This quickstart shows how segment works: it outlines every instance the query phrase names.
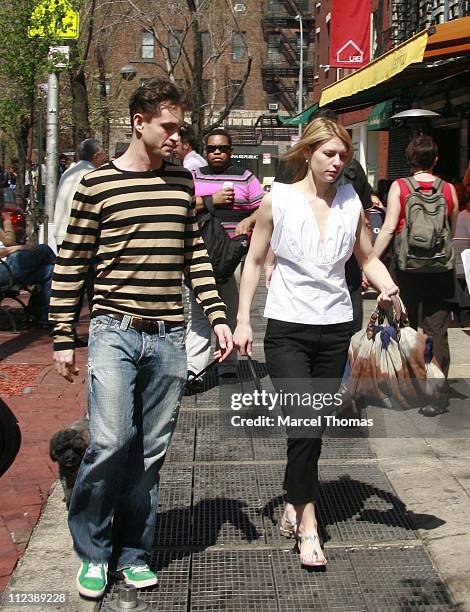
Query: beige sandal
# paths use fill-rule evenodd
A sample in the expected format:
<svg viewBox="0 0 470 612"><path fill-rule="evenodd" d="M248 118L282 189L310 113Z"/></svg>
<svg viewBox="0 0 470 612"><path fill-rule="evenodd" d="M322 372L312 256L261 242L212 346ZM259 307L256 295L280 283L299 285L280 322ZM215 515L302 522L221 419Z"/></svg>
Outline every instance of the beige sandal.
<svg viewBox="0 0 470 612"><path fill-rule="evenodd" d="M297 528L298 526L297 521L293 521L288 518L285 511L280 522L279 530L281 535L288 538L296 537L297 533Z"/></svg>
<svg viewBox="0 0 470 612"><path fill-rule="evenodd" d="M298 549L302 566L309 567L319 567L324 566L328 563L321 548L320 541L317 533L312 534L305 535L298 537ZM308 543L311 547L310 552L307 553L302 551L302 545Z"/></svg>

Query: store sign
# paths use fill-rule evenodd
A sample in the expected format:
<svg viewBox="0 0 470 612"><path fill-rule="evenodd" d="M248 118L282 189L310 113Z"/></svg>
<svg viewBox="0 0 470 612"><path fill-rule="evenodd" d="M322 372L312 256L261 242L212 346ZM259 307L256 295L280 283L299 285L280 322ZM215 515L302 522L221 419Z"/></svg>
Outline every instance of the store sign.
<svg viewBox="0 0 470 612"><path fill-rule="evenodd" d="M262 163L265 165L269 165L271 162L271 153L263 153L262 159Z"/></svg>
<svg viewBox="0 0 470 612"><path fill-rule="evenodd" d="M232 154L232 159L252 159L257 160L259 157L259 155L255 154Z"/></svg>
<svg viewBox="0 0 470 612"><path fill-rule="evenodd" d="M370 59L370 0L350 0L346 3L341 0L332 0L331 21L330 25L331 39L329 65L333 67L350 68L359 68L369 63Z"/></svg>

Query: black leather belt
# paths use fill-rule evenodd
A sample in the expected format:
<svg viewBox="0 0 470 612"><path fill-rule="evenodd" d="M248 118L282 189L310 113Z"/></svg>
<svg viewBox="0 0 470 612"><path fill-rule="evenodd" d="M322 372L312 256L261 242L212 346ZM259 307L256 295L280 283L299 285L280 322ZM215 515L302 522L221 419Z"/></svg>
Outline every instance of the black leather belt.
<svg viewBox="0 0 470 612"><path fill-rule="evenodd" d="M183 323L170 323L154 319L144 318L116 313L101 312L94 314L94 318L101 315L107 316L118 321L123 321L125 317L129 317L129 322L127 328L131 328L137 331L149 334L159 334L159 323L163 323L166 334L175 327L183 325Z"/></svg>

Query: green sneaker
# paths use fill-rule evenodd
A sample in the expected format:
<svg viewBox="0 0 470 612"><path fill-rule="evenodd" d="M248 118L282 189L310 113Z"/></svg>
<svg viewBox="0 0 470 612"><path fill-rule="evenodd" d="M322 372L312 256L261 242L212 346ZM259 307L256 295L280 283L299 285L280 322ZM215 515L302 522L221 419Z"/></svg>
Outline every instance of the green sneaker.
<svg viewBox="0 0 470 612"><path fill-rule="evenodd" d="M129 567L121 570L124 577L124 582L129 585L139 588L143 588L156 585L158 581L156 574L146 565L134 566Z"/></svg>
<svg viewBox="0 0 470 612"><path fill-rule="evenodd" d="M103 594L105 590L107 582L107 564L87 562L83 562L77 576L76 583L80 594L87 597L94 598L100 598Z"/></svg>

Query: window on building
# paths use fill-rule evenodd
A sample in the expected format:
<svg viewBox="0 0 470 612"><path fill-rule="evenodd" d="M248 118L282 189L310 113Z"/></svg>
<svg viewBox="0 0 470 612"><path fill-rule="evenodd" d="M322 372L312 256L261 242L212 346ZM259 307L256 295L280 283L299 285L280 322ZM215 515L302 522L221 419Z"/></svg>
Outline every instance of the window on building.
<svg viewBox="0 0 470 612"><path fill-rule="evenodd" d="M141 55L142 59L150 59L154 58L155 46L155 40L153 34L150 32L143 31L142 34L141 51Z"/></svg>
<svg viewBox="0 0 470 612"><path fill-rule="evenodd" d="M244 108L244 91L242 88L242 90L237 96L232 107L232 108L236 109L240 109ZM241 81L239 80L232 80L231 82L230 93L230 97L232 98L238 86L240 85Z"/></svg>
<svg viewBox="0 0 470 612"><path fill-rule="evenodd" d="M276 33L272 33L268 35L268 58L270 62L280 62L280 39L281 35Z"/></svg>
<svg viewBox="0 0 470 612"><path fill-rule="evenodd" d="M169 33L169 37L168 41L170 60L174 61L177 59L180 51L181 41L183 32L180 30L176 30Z"/></svg>
<svg viewBox="0 0 470 612"><path fill-rule="evenodd" d="M205 61L210 57L212 49L210 32L205 31L201 32L201 36L203 55L203 61Z"/></svg>
<svg viewBox="0 0 470 612"><path fill-rule="evenodd" d="M281 0L269 0L269 11L272 12L279 12L282 10L282 6L283 4Z"/></svg>
<svg viewBox="0 0 470 612"><path fill-rule="evenodd" d="M303 34L303 49L304 61L306 58L306 56L308 52L309 44L309 32L304 31ZM296 44L297 54L300 55L300 32L296 32L296 40L297 40Z"/></svg>
<svg viewBox="0 0 470 612"><path fill-rule="evenodd" d="M232 38L232 61L241 61L244 59L246 50L244 33L234 32Z"/></svg>
<svg viewBox="0 0 470 612"><path fill-rule="evenodd" d="M309 8L309 0L297 0L297 3L298 9L304 13L308 12Z"/></svg>

